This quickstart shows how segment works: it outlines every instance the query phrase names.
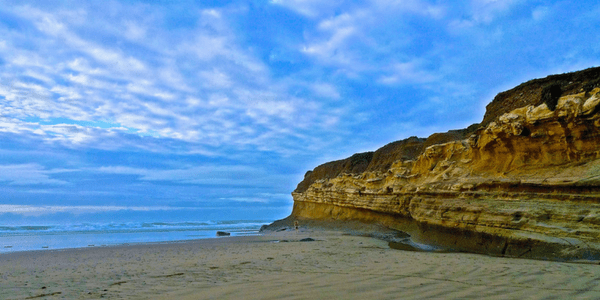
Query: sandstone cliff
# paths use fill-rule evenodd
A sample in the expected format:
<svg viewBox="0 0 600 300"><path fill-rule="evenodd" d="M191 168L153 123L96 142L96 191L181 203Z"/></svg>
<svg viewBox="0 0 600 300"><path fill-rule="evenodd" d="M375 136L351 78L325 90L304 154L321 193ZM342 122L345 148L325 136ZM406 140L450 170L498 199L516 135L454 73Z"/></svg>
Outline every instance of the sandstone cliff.
<svg viewBox="0 0 600 300"><path fill-rule="evenodd" d="M427 139L413 137L389 144L374 152L357 154L347 159L324 164L308 172L293 194L294 208L291 217L302 220L352 220L379 224L409 233L412 237L405 242L415 245L425 244L448 249L517 257L600 260L600 105L600 67L530 81L499 95L489 104L483 121L466 129L433 135Z"/></svg>

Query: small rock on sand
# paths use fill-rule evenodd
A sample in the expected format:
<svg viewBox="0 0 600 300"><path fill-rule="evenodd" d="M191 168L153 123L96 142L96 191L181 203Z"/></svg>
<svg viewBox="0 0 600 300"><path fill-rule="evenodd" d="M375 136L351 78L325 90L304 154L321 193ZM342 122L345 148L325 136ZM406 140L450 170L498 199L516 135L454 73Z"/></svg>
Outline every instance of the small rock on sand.
<svg viewBox="0 0 600 300"><path fill-rule="evenodd" d="M315 239L309 238L304 238L299 241L301 242L310 242L315 241Z"/></svg>

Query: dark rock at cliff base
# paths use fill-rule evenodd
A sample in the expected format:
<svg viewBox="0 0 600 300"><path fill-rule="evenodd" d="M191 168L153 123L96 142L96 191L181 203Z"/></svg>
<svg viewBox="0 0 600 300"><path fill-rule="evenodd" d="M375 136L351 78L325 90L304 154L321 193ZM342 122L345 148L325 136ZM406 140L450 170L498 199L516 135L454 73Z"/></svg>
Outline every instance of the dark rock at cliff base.
<svg viewBox="0 0 600 300"><path fill-rule="evenodd" d="M289 216L285 218L280 220L277 220L272 223L267 225L263 225L260 230L260 232L273 232L284 231L289 229L293 227L293 225L296 220L293 216Z"/></svg>
<svg viewBox="0 0 600 300"><path fill-rule="evenodd" d="M305 238L298 240L301 242L311 242L316 241L315 239L311 238Z"/></svg>
<svg viewBox="0 0 600 300"><path fill-rule="evenodd" d="M389 241L388 246L392 249L407 251L420 252L424 252L425 250L418 248L406 243L398 242L390 242Z"/></svg>

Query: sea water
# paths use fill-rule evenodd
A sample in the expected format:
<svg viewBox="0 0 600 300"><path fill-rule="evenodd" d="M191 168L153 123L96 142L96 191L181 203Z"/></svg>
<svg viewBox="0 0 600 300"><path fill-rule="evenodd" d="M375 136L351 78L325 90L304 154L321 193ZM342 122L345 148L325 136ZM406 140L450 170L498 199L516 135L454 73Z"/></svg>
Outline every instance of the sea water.
<svg viewBox="0 0 600 300"><path fill-rule="evenodd" d="M233 236L258 235L260 227L272 221L266 220L228 220L222 221L158 222L123 222L73 223L33 225L22 224L16 225L0 225L0 253L6 253L20 251L61 249L73 248L94 247L140 243L169 242L196 239L215 238L217 230L229 232Z"/></svg>

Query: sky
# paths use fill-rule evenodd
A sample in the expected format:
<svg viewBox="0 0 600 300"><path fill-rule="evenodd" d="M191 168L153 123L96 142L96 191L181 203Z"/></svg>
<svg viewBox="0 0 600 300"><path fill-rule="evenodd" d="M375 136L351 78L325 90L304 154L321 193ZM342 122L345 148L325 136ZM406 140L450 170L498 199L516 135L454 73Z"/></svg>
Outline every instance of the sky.
<svg viewBox="0 0 600 300"><path fill-rule="evenodd" d="M498 93L531 79L600 65L600 3L593 1L472 0L459 1L381 0L347 1L343 0L135 1L62 1L0 0L0 222L65 219L97 220L106 215L126 219L137 213L159 218L168 215L183 219L275 219L287 216L293 207L291 193L307 171L327 161L345 158L357 152L372 151L392 141L465 127L482 120L486 105Z"/></svg>

